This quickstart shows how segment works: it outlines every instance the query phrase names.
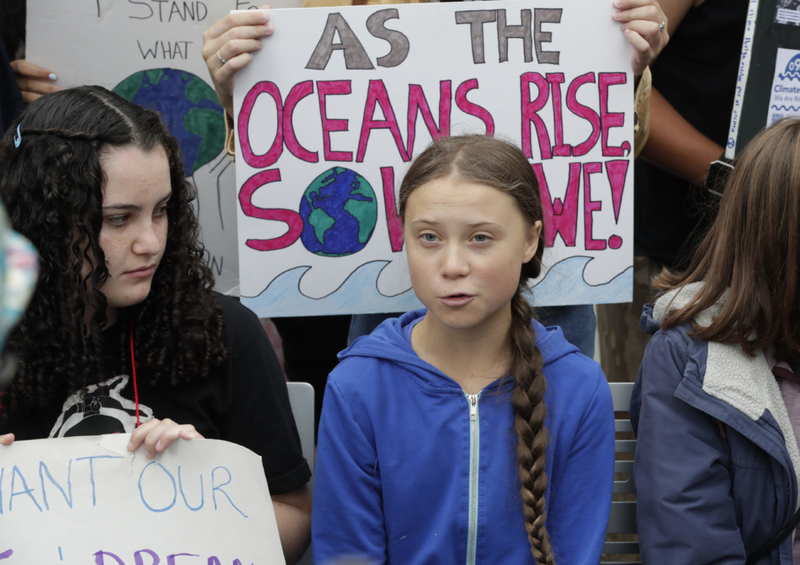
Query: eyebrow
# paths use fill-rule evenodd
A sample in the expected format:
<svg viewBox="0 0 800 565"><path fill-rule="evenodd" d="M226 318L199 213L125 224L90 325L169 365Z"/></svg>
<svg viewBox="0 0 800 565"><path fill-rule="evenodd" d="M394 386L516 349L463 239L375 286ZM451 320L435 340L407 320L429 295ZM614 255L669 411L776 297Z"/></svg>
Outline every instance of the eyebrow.
<svg viewBox="0 0 800 565"><path fill-rule="evenodd" d="M479 228L486 227L503 228L502 225L494 222L486 221L476 222L467 224L467 227L474 229ZM428 225L433 227L437 227L441 225L440 222L430 220L422 219L412 221L412 225L416 225L419 224Z"/></svg>
<svg viewBox="0 0 800 565"><path fill-rule="evenodd" d="M121 204L112 204L102 207L102 210L107 210L111 209L118 210L132 210L137 211L142 209L140 205L131 204L119 203ZM172 192L171 192L158 201L157 205L163 204L172 197Z"/></svg>

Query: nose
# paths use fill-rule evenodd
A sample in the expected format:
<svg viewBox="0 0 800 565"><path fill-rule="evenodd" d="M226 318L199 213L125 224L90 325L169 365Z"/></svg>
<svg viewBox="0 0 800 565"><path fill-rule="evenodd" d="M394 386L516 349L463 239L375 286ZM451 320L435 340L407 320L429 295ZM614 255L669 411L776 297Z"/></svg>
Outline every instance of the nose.
<svg viewBox="0 0 800 565"><path fill-rule="evenodd" d="M441 269L442 275L446 278L453 279L465 276L470 272L469 264L465 249L461 246L456 244L450 244L445 246L443 260Z"/></svg>
<svg viewBox="0 0 800 565"><path fill-rule="evenodd" d="M132 248L133 252L139 255L156 255L160 252L162 235L160 227L151 221L144 224L138 233L133 243Z"/></svg>

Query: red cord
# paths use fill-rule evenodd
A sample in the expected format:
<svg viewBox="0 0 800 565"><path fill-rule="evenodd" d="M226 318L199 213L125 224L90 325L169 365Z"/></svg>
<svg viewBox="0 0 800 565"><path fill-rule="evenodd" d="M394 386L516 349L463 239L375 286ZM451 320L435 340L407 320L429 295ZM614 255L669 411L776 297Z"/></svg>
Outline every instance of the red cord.
<svg viewBox="0 0 800 565"><path fill-rule="evenodd" d="M133 328L133 321L131 317L130 324L130 346L132 370L132 374L134 390L135 399L136 421L136 427L138 428L140 425L139 402L138 397L138 393L135 364L134 351Z"/></svg>

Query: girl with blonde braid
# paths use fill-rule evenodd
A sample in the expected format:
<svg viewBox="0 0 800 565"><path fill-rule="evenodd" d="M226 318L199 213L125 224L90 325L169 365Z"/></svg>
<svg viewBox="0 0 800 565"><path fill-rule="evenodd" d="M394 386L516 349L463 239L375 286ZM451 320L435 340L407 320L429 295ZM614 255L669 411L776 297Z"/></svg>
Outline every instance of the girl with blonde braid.
<svg viewBox="0 0 800 565"><path fill-rule="evenodd" d="M412 286L426 308L383 322L373 333L354 341L330 376L325 395L317 456L312 531L315 560L320 564L348 554L394 564L455 563L579 565L599 563L609 512L613 479L614 431L611 394L600 368L565 340L559 327L546 328L535 321L525 293L527 280L540 274L543 247L542 210L535 174L521 151L509 143L483 136L464 136L437 140L413 162L401 185L399 201Z"/></svg>

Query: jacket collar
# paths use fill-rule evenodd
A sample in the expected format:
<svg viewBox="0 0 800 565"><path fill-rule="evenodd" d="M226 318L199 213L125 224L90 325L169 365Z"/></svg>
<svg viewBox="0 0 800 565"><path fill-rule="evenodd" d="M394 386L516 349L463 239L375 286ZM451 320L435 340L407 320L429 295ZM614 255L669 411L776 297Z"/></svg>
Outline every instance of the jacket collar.
<svg viewBox="0 0 800 565"><path fill-rule="evenodd" d="M758 351L754 357L747 356L739 344L720 343L708 341L706 370L701 383L702 392L735 408L754 422L765 422L765 412L769 413L778 425L797 480L797 474L800 469L800 458L794 432L779 387L762 350ZM665 293L654 304L652 316L655 322L660 323L667 314L688 304L704 286L699 281ZM728 289L718 302L694 318L698 326L707 327L719 313L727 300L730 291Z"/></svg>

